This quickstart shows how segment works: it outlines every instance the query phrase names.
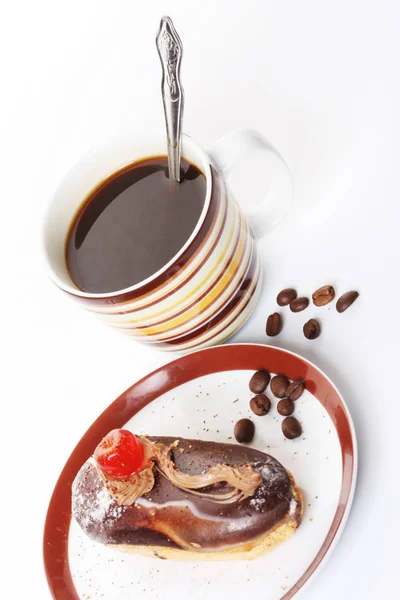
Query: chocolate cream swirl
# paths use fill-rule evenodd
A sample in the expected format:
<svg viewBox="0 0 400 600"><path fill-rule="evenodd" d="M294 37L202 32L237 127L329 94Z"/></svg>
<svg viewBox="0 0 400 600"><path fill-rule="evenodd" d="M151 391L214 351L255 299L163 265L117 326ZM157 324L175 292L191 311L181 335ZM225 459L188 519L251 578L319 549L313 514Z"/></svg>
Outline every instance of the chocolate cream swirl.
<svg viewBox="0 0 400 600"><path fill-rule="evenodd" d="M167 446L159 442L153 442L143 436L138 436L144 447L144 462L147 466L139 472L121 480L105 474L93 463L113 499L121 506L130 506L135 503L138 498L152 490L155 482L154 469L158 470L171 484L185 492L194 495L222 504L231 504L253 496L263 479L260 474L250 463L236 466L221 463L213 466L203 473L194 475L182 472L176 466L171 457L171 449L179 449L179 439ZM222 482L228 484L228 490L221 493L216 493L209 487Z"/></svg>

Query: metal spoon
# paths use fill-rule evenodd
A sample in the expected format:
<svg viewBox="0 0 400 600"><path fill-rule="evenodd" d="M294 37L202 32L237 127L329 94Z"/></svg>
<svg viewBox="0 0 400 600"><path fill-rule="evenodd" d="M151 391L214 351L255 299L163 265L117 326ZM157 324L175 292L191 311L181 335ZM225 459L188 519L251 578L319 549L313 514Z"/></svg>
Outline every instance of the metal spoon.
<svg viewBox="0 0 400 600"><path fill-rule="evenodd" d="M162 83L162 94L167 133L168 147L168 155L169 175L172 180L178 182L180 181L181 142L181 129L184 100L184 96L180 78L180 70L182 54L182 44L170 17L162 17L160 26L156 39L156 43L163 70Z"/></svg>

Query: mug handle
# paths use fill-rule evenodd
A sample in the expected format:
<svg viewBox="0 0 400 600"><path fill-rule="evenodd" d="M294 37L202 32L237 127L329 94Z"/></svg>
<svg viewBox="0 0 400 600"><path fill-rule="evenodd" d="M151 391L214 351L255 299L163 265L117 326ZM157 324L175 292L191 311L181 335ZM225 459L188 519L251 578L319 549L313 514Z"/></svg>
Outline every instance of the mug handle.
<svg viewBox="0 0 400 600"><path fill-rule="evenodd" d="M241 162L245 163L247 159L258 153L257 168L262 168L267 175L271 177L270 186L264 198L257 205L250 209L243 207L250 226L256 238L260 239L277 226L280 221L286 216L291 207L293 199L293 188L291 176L286 163L269 141L257 131L248 129L243 129L230 132L216 141L208 151L212 163L222 175L226 182L231 173ZM246 177L252 176L247 172ZM262 157L262 164L258 161ZM247 165L247 171L249 171L249 165Z"/></svg>

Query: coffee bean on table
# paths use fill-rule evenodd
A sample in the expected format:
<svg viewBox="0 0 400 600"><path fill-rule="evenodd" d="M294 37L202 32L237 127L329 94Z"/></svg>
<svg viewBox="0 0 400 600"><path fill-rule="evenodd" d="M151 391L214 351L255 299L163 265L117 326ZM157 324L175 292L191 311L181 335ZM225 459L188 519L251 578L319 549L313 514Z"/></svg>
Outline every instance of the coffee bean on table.
<svg viewBox="0 0 400 600"><path fill-rule="evenodd" d="M282 321L281 317L279 313L275 312L268 317L266 325L266 334L271 337L275 336L279 334L282 328Z"/></svg>
<svg viewBox="0 0 400 600"><path fill-rule="evenodd" d="M271 390L275 397L282 398L286 397L286 391L290 383L287 377L283 375L275 375L271 380Z"/></svg>
<svg viewBox="0 0 400 600"><path fill-rule="evenodd" d="M277 405L277 410L279 414L283 416L287 416L291 415L294 411L295 406L293 401L287 398L280 400Z"/></svg>
<svg viewBox="0 0 400 600"><path fill-rule="evenodd" d="M257 370L251 378L249 382L249 388L252 393L257 394L264 392L269 383L270 379L270 375L268 371L264 370Z"/></svg>
<svg viewBox="0 0 400 600"><path fill-rule="evenodd" d="M245 418L240 420L235 424L234 431L234 435L237 442L242 443L249 443L253 439L255 431L255 427L253 422L249 419Z"/></svg>
<svg viewBox="0 0 400 600"><path fill-rule="evenodd" d="M290 400L295 401L303 394L305 388L304 383L303 381L293 381L289 386L286 391L287 396Z"/></svg>
<svg viewBox="0 0 400 600"><path fill-rule="evenodd" d="M282 431L285 437L289 439L294 439L299 437L302 433L302 429L301 425L298 420L294 417L289 416L282 421Z"/></svg>
<svg viewBox="0 0 400 600"><path fill-rule="evenodd" d="M289 305L291 301L295 299L297 296L297 292L292 288L286 288L281 291L278 295L276 299L278 305L280 306L284 306Z"/></svg>
<svg viewBox="0 0 400 600"><path fill-rule="evenodd" d="M310 340L316 339L320 334L320 326L319 322L315 319L311 319L303 325L303 332L305 337Z"/></svg>
<svg viewBox="0 0 400 600"><path fill-rule="evenodd" d="M356 291L349 291L341 296L337 301L336 306L337 312L341 313L348 309L354 302L357 299L359 295L360 294Z"/></svg>
<svg viewBox="0 0 400 600"><path fill-rule="evenodd" d="M309 303L309 299L306 297L300 297L295 299L290 302L290 310L293 312L300 312L304 310L308 307Z"/></svg>
<svg viewBox="0 0 400 600"><path fill-rule="evenodd" d="M266 395L262 394L258 394L250 400L250 408L254 414L258 416L262 416L266 415L269 411L271 406L271 401Z"/></svg>
<svg viewBox="0 0 400 600"><path fill-rule="evenodd" d="M333 300L335 296L335 292L334 288L330 285L325 285L317 290L312 294L313 304L319 307L323 306L329 303Z"/></svg>

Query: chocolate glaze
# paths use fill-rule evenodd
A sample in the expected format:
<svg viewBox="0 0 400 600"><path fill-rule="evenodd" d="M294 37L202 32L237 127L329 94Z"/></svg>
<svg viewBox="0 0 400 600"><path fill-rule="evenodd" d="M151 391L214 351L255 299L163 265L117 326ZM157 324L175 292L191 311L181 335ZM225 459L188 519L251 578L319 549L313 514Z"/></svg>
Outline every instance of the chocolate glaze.
<svg viewBox="0 0 400 600"><path fill-rule="evenodd" d="M220 463L227 463L234 466L249 463L261 473L263 480L252 498L248 498L237 503L225 505L214 502L211 498L197 497L175 487L155 469L155 485L151 491L138 499L132 506L119 506L104 487L104 483L91 462L86 462L79 472L73 485L72 509L75 518L86 534L94 540L108 544L150 545L185 548L197 551L221 550L248 542L266 533L280 523L290 519L301 522L301 503L294 499L291 480L283 466L274 458L266 454L243 446L169 437L149 437L148 440L160 442L167 446L179 439L179 446L173 449L171 455L178 469L191 474L199 474ZM222 483L207 488L211 492L222 492L227 486Z"/></svg>

